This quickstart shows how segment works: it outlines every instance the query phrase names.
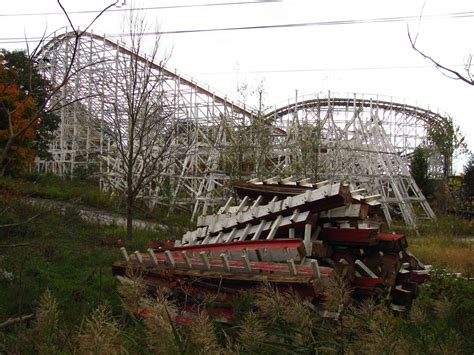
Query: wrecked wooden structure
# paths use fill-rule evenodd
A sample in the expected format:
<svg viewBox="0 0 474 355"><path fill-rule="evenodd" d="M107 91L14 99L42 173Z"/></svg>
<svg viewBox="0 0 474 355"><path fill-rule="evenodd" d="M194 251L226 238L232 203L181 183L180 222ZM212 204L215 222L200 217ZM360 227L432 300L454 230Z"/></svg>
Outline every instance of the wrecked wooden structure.
<svg viewBox="0 0 474 355"><path fill-rule="evenodd" d="M152 243L146 252L135 251L131 255L122 247L124 261L114 263L113 273L123 279L130 270L139 271L145 283L152 288L164 287L179 297L197 300L209 293L213 294L230 307L234 296L239 290L255 288L265 282L279 289L292 289L311 302L319 302L324 296L324 287L333 273L343 275L350 287L354 298L379 297L388 300L395 311L406 311L417 294L417 285L429 278L429 269L407 250L407 239L403 235L380 232L382 221L378 216L380 204L377 196L367 196L363 190L350 190L350 184L326 181L314 184L306 180L294 181L290 180L253 181L237 184L234 189L240 197L240 203L233 205L232 198L213 215L199 216L197 223L197 229L186 233L173 243Z"/></svg>

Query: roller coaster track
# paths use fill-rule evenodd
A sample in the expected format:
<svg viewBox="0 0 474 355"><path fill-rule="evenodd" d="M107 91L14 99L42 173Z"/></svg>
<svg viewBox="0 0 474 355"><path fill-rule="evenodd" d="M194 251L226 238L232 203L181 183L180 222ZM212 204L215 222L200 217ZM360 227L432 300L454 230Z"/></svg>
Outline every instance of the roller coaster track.
<svg viewBox="0 0 474 355"><path fill-rule="evenodd" d="M89 98L61 110L61 123L56 140L51 146L52 160L38 162L37 170L72 176L78 168L87 167L99 156L104 158L99 165L101 176L107 176L110 166L122 163L112 154L113 144L104 132L88 123L91 119L105 122L111 111L110 102L123 99L109 86L121 82L125 74L117 69L116 61L130 62L130 56L141 66L151 69L158 80L163 80L163 89L174 110L173 119L185 129L184 136L191 137L194 145L176 158L173 167L163 173L161 179L141 193L141 197L152 204L160 203L163 194L162 187L164 179L171 179L173 203L195 203L194 212L206 212L207 208L220 203L216 198L216 191L222 188L232 173L227 168L235 168L237 163L229 150L245 148L238 160L249 168L245 173L248 178L258 175L295 175L301 177L345 179L368 188L369 192L381 193L385 216L390 223L394 212L400 214L409 225L416 224L414 204L421 204L422 218L433 218L434 214L411 177L405 157L421 144L428 144L428 132L431 125L443 123L449 116L402 101L359 95L348 96L333 94L301 97L259 115L245 105L228 99L227 95L214 92L209 87L149 59L121 43L93 33L86 32L81 35L77 48L75 68L85 68L81 73L70 80L66 89L59 93L77 101L81 97ZM53 81L62 77L70 59L74 37L71 32L54 37L46 44L41 52L44 75ZM260 142L258 134L250 129L254 120L261 122L273 122L271 137ZM104 188L120 188L125 183L120 176L109 176ZM319 127L318 133L308 127ZM176 143L182 139L176 136Z"/></svg>
<svg viewBox="0 0 474 355"><path fill-rule="evenodd" d="M101 42L105 45L115 48L119 53L130 56L135 56L140 63L148 63L152 68L160 71L165 75L180 81L182 84L194 87L201 94L211 96L217 102L231 106L232 106L235 111L249 117L256 117L253 113L247 110L240 104L223 97L215 92L205 88L203 84L199 84L194 80L178 73L154 62L149 62L145 55L135 53L124 43L120 43L118 40L114 41L104 36L99 35L92 32L83 32L80 38L89 38ZM75 32L66 32L66 33L58 35L53 38L44 45L40 53L45 53L59 47L64 41L75 37Z"/></svg>
<svg viewBox="0 0 474 355"><path fill-rule="evenodd" d="M279 118L293 113L297 110L310 108L347 107L353 106L359 108L375 108L405 114L430 124L442 123L446 117L446 115L434 112L428 109L423 108L404 103L380 100L376 98L364 99L358 98L336 97L331 97L327 98L318 98L301 101L283 106L264 114L266 118Z"/></svg>

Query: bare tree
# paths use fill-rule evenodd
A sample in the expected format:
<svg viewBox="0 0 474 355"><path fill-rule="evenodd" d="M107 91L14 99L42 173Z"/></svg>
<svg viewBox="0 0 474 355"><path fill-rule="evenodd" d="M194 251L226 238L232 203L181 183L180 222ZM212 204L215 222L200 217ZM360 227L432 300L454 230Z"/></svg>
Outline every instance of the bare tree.
<svg viewBox="0 0 474 355"><path fill-rule="evenodd" d="M428 133L429 138L443 158L443 177L445 181L452 172L452 159L455 152L458 151L465 152L467 149L465 138L460 129L459 126L455 125L451 117L443 117L442 119L432 123L430 126ZM455 80L459 80L470 85L474 85L474 74L471 70L472 66L472 54L469 54L468 58L464 65L465 75L460 72L440 63L440 62L417 47L417 43L419 32L413 37L408 26L407 26L407 32L410 43L413 49L424 58L431 62L442 74L451 79ZM420 19L421 22L421 14Z"/></svg>
<svg viewBox="0 0 474 355"><path fill-rule="evenodd" d="M100 11L86 27L83 31L74 25L67 11L62 4L60 0L56 0L67 19L72 30L70 34L73 38L69 59L65 66L64 76L47 88L38 88L43 91L42 96L44 98L40 104L33 106L32 110L28 112L28 116L20 126L15 123L13 117L17 111L26 107L31 108L30 102L34 101L36 95L35 90L39 89L33 86L33 69L36 64L42 58L42 49L46 42L47 38L44 34L37 45L31 51L27 43L28 68L26 70L28 79L18 103L14 105L9 104L2 100L0 102L0 113L7 123L7 135L0 138L0 176L4 175L9 155L15 143L22 139L26 132L38 122L38 117L42 114L52 113L60 109L73 103L73 102L63 99L62 100L52 99L58 97L58 93L77 75L85 68L75 67L76 58L81 37L95 22L102 15L110 8L116 5L116 2L111 3ZM7 88L8 86L19 85L17 78L8 77L8 81L4 83L3 88Z"/></svg>
<svg viewBox="0 0 474 355"><path fill-rule="evenodd" d="M266 108L263 102L263 98L265 94L264 82L262 79L255 88L251 89L250 85L246 83L238 85L237 90L245 106L248 96L256 96L258 100L258 108L253 118L249 121L243 121L239 124L231 125L231 129L228 129L229 141L223 155L226 163L226 169L230 174L232 179L241 179L245 176L252 176L260 178L268 177L270 161L273 140L272 134L275 127L272 124L272 118L265 117L264 112Z"/></svg>
<svg viewBox="0 0 474 355"><path fill-rule="evenodd" d="M163 174L172 164L179 143L174 141L178 127L173 119L174 107L173 97L166 96L166 73L162 70L168 58L159 59L160 36L146 42L153 45L146 53L146 57L142 56L146 49L143 33L147 31L147 25L142 15L130 12L127 21L127 29L123 31L127 36L129 43L127 49L121 49L113 64L117 74L106 79L107 81L100 84L108 107L103 118L107 126L107 132L113 143L107 158L107 171L103 178L122 196L126 203L127 233L128 238L133 238L133 213L137 198L147 189L159 189L163 181Z"/></svg>
<svg viewBox="0 0 474 355"><path fill-rule="evenodd" d="M418 53L424 58L430 61L441 73L449 78L456 80L460 80L470 85L474 85L474 81L473 74L471 71L472 63L472 54L469 55L464 67L466 73L464 74L461 73L440 63L440 62L424 52L420 50L417 46L418 32L414 38L413 38L408 27L407 31L409 40L413 49Z"/></svg>

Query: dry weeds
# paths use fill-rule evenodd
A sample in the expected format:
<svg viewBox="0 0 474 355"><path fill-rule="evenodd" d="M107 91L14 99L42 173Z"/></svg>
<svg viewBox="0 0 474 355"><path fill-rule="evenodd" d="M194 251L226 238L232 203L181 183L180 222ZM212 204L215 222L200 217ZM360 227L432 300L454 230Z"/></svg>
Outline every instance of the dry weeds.
<svg viewBox="0 0 474 355"><path fill-rule="evenodd" d="M56 300L47 288L40 299L38 307L36 311L36 318L32 330L32 336L35 349L39 354L48 354L57 352L58 350L56 343L58 334L58 324L60 317L60 313L57 302Z"/></svg>
<svg viewBox="0 0 474 355"><path fill-rule="evenodd" d="M202 311L193 319L193 321L190 326L190 343L197 353L202 354L218 354L223 353L218 341L215 328L212 322L206 312Z"/></svg>
<svg viewBox="0 0 474 355"><path fill-rule="evenodd" d="M76 348L78 354L121 354L126 352L122 345L122 338L118 323L112 318L110 309L106 306L101 305L85 320L76 338Z"/></svg>
<svg viewBox="0 0 474 355"><path fill-rule="evenodd" d="M146 341L149 350L154 354L177 354L180 352L178 344L179 339L176 339L177 334L174 333L173 328L173 320L176 318L177 312L175 305L168 300L162 293L159 293L156 299L149 302L149 314L144 320L145 327Z"/></svg>
<svg viewBox="0 0 474 355"><path fill-rule="evenodd" d="M425 236L421 237L414 237L409 239L409 249L421 260L426 264L441 265L446 265L448 270L451 272L459 272L469 276L474 276L474 242L465 241L454 238L456 237L440 236Z"/></svg>

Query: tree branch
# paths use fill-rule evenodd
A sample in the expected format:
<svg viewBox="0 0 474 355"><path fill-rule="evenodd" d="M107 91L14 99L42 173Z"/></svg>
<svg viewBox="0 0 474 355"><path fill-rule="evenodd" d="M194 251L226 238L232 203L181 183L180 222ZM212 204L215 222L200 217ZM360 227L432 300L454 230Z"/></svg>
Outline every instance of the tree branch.
<svg viewBox="0 0 474 355"><path fill-rule="evenodd" d="M415 38L413 40L408 26L407 27L407 32L409 40L413 49L418 53L424 58L428 60L444 75L452 79L456 80L460 80L470 85L474 85L474 81L470 77L469 67L466 68L469 78L456 71L443 65L434 59L430 56L426 54L416 47L416 42L418 37L418 33ZM445 71L453 75L453 77L449 76L442 71Z"/></svg>
<svg viewBox="0 0 474 355"><path fill-rule="evenodd" d="M4 328L10 325L24 321L26 321L32 318L33 318L34 314L29 314L27 315L23 315L19 317L14 318L10 318L7 320L1 323L0 324L0 329L3 328Z"/></svg>
<svg viewBox="0 0 474 355"><path fill-rule="evenodd" d="M41 215L46 213L47 212L43 212L35 215L24 221L18 223L14 223L10 224L0 225L0 228L5 228L14 227L26 224L32 221Z"/></svg>

